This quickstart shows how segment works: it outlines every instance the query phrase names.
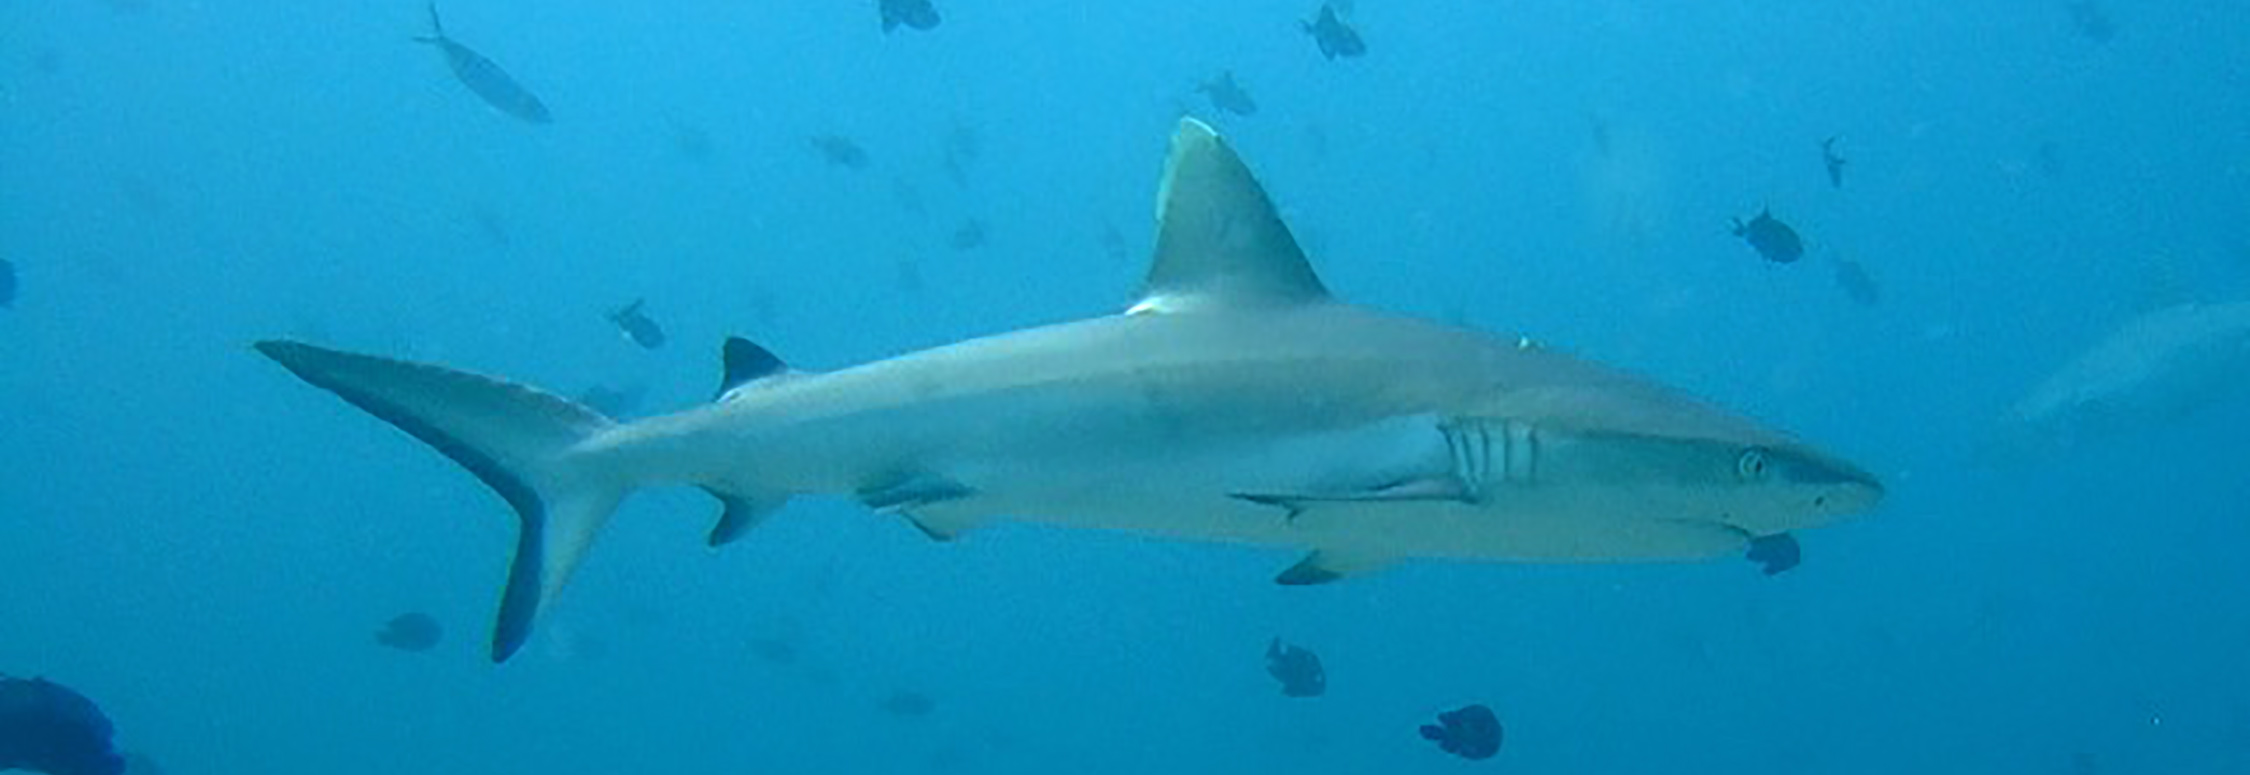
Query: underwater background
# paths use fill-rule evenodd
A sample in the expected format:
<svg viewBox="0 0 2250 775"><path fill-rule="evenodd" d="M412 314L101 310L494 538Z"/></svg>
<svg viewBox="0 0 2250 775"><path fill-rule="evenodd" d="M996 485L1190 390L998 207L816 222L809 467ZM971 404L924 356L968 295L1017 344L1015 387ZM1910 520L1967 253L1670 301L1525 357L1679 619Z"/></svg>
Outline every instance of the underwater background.
<svg viewBox="0 0 2250 775"><path fill-rule="evenodd" d="M2140 310L2250 296L2250 5L2220 0L2097 6L2036 0L1874 3L1359 0L1343 14L1366 40L1365 57L1327 59L1299 24L1319 9L1309 1L1062 3L941 0L935 28L882 31L874 2L446 3L444 29L543 99L553 123L530 124L486 107L427 45L429 10L411 0L235 3L204 0L46 0L0 3L0 252L18 281L0 320L0 673L54 677L100 701L127 747L176 772L1432 772L2027 773L2250 772L2250 402L2223 393L2155 422L2028 453L1994 448L1994 426L2024 391ZM851 503L801 498L736 546L703 548L713 507L693 490L653 490L629 502L524 655L495 667L484 644L516 525L500 502L450 463L256 357L249 342L281 336L503 375L572 396L602 386L660 414L710 399L722 337L740 333L813 370L1121 308L1142 272L1166 137L1182 113L1213 120L1259 174L1333 290L1357 303L1512 333L1653 377L1790 430L1869 467L1890 489L1878 513L1804 535L1805 565L1769 579L1747 562L1551 566L1415 563L1320 588L1274 586L1293 553L1004 523L945 545ZM1474 764L1435 751L1415 726L1466 702L1491 705L1508 729L1500 755ZM1330 679L1320 698L1282 697L1261 659L1275 636L1318 652ZM1767 209L1805 235L1802 261L1763 261L1729 227ZM445 636L419 654L376 645L373 632L402 612L427 612ZM639 298L670 339L654 349L623 338L608 315ZM1259 110L1223 112L1198 86L1230 70ZM1837 186L1821 165L1827 138L1848 163ZM1880 290L1839 286L1846 261Z"/></svg>

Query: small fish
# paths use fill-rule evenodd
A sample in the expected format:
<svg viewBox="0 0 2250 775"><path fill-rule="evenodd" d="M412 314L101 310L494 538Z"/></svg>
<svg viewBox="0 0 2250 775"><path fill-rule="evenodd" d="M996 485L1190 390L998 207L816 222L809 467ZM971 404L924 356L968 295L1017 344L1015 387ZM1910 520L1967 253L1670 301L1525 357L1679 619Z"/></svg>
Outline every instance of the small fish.
<svg viewBox="0 0 2250 775"><path fill-rule="evenodd" d="M926 31L936 28L942 21L931 0L878 0L878 8L884 33L890 33L902 24L912 29Z"/></svg>
<svg viewBox="0 0 2250 775"><path fill-rule="evenodd" d="M1216 109L1242 116L1250 116L1257 113L1258 107L1253 97L1237 82L1232 71L1228 69L1216 78L1204 81L1196 87L1197 91L1205 95Z"/></svg>
<svg viewBox="0 0 2250 775"><path fill-rule="evenodd" d="M425 613L409 612L397 616L386 622L383 628L375 633L374 640L378 645L397 650L417 653L431 650L442 640L443 628L435 618Z"/></svg>
<svg viewBox="0 0 2250 775"><path fill-rule="evenodd" d="M1843 173L1848 161L1835 150L1834 146L1839 138L1834 135L1822 141L1821 147L1824 166L1832 187L1840 189L1843 184Z"/></svg>
<svg viewBox="0 0 2250 775"><path fill-rule="evenodd" d="M579 403L595 410L610 418L625 418L636 414L646 393L645 386L635 385L620 388L598 383L581 392L575 399Z"/></svg>
<svg viewBox="0 0 2250 775"><path fill-rule="evenodd" d="M1126 239L1114 223L1105 222L1100 241L1102 251L1112 262L1123 262L1129 258L1129 250Z"/></svg>
<svg viewBox="0 0 2250 775"><path fill-rule="evenodd" d="M984 246L989 241L985 224L981 219L971 218L960 225L948 240L953 250L962 251L974 249Z"/></svg>
<svg viewBox="0 0 2250 775"><path fill-rule="evenodd" d="M645 299L637 299L630 304L609 313L608 318L630 340L645 349L654 350L662 347L668 339L661 326L644 312Z"/></svg>
<svg viewBox="0 0 2250 775"><path fill-rule="evenodd" d="M18 281L14 264L4 259L0 259L0 308L11 308L18 290Z"/></svg>
<svg viewBox="0 0 2250 775"><path fill-rule="evenodd" d="M855 170L865 169L869 163L869 157L863 148L850 138L833 134L824 134L811 138L812 146L829 164Z"/></svg>
<svg viewBox="0 0 2250 775"><path fill-rule="evenodd" d="M446 36L433 1L428 7L433 33L428 36L416 36L414 40L436 46L440 49L457 79L490 106L518 119L535 124L549 124L552 120L550 112L540 99L518 83L493 61Z"/></svg>
<svg viewBox="0 0 2250 775"><path fill-rule="evenodd" d="M880 706L884 712L903 718L918 718L930 715L935 709L935 700L925 694L910 690L896 690Z"/></svg>
<svg viewBox="0 0 2250 775"><path fill-rule="evenodd" d="M1472 760L1488 759L1496 754L1502 745L1504 730L1491 708L1481 704L1472 704L1456 710L1440 713L1437 724L1422 725L1419 730L1422 737L1437 743L1444 751Z"/></svg>
<svg viewBox="0 0 2250 775"><path fill-rule="evenodd" d="M1763 574L1769 576L1777 575L1797 567L1802 561L1802 547L1793 536L1785 532L1752 538L1745 555L1746 559L1761 566Z"/></svg>
<svg viewBox="0 0 2250 775"><path fill-rule="evenodd" d="M0 771L25 770L53 775L123 775L127 763L112 746L113 724L94 702L75 691L42 678L18 679L0 675Z"/></svg>
<svg viewBox="0 0 2250 775"><path fill-rule="evenodd" d="M1793 263L1803 256L1803 241L1793 228L1774 218L1767 209L1747 223L1738 218L1733 220L1733 234L1744 239L1766 260L1777 263Z"/></svg>
<svg viewBox="0 0 2250 775"><path fill-rule="evenodd" d="M943 149L943 164L949 178L958 186L966 187L968 183L968 167L981 155L982 143L980 136L974 128L956 123L949 131L945 139Z"/></svg>
<svg viewBox="0 0 2250 775"><path fill-rule="evenodd" d="M2078 0L2066 6L2071 18L2074 29L2083 37L2098 44L2106 44L2114 40L2118 32L2118 26L2105 9L2091 0Z"/></svg>
<svg viewBox="0 0 2250 775"><path fill-rule="evenodd" d="M1325 692L1326 682L1324 670L1319 658L1315 653L1299 646L1285 644L1277 637L1270 642L1266 657L1266 671L1281 683L1283 696L1305 698L1321 696Z"/></svg>
<svg viewBox="0 0 2250 775"><path fill-rule="evenodd" d="M798 649L792 641L777 637L766 637L752 640L748 645L750 653L761 660L772 664L781 665L795 664L799 658Z"/></svg>
<svg viewBox="0 0 2250 775"><path fill-rule="evenodd" d="M1849 259L1839 259L1836 264L1835 279L1838 286L1854 301L1864 306L1874 306L1880 302L1880 289L1873 277L1860 262Z"/></svg>
<svg viewBox="0 0 2250 775"><path fill-rule="evenodd" d="M671 125L673 135L672 146L675 153L681 158L692 162L701 163L710 161L715 151L715 144L709 132L700 126L673 119Z"/></svg>
<svg viewBox="0 0 2250 775"><path fill-rule="evenodd" d="M1313 21L1300 23L1303 30L1314 38L1321 52L1328 59L1363 57L1366 50L1364 42L1358 33L1340 18L1333 3L1324 3L1317 18Z"/></svg>

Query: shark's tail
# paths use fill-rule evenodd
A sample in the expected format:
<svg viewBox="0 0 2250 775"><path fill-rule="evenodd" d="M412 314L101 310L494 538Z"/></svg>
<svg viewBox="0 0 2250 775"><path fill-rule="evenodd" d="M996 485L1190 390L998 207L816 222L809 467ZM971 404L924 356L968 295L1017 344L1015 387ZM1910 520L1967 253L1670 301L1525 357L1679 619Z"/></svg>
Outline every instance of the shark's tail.
<svg viewBox="0 0 2250 775"><path fill-rule="evenodd" d="M295 342L265 340L254 347L299 377L388 422L466 468L516 510L521 526L493 637L492 660L504 661L524 644L541 609L551 603L631 485L592 467L574 451L585 441L615 426L612 420L572 401L524 386L435 366L335 351Z"/></svg>

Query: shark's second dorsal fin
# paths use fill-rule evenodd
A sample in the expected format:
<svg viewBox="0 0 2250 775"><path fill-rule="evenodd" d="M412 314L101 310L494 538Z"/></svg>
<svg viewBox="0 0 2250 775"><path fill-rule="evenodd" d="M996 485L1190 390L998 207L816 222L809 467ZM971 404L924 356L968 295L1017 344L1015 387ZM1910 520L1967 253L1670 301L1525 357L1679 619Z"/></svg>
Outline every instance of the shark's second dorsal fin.
<svg viewBox="0 0 2250 775"><path fill-rule="evenodd" d="M1246 165L1207 124L1185 117L1174 134L1159 195L1156 252L1145 286L1129 313L1170 312L1213 306L1234 307L1306 304L1329 299L1328 293L1267 196Z"/></svg>
<svg viewBox="0 0 2250 775"><path fill-rule="evenodd" d="M723 399L729 391L748 383L787 371L788 367L780 358L765 348L741 337L729 337L722 347L723 376L717 395Z"/></svg>

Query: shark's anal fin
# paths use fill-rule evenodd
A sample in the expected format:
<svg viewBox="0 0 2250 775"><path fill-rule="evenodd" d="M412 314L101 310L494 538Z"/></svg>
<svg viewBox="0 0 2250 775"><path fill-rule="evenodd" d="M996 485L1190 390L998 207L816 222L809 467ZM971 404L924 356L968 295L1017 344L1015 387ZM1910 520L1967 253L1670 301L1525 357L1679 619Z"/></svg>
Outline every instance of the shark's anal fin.
<svg viewBox="0 0 2250 775"><path fill-rule="evenodd" d="M922 533L936 541L950 541L981 523L981 519L950 513L942 505L975 495L974 490L954 480L935 475L916 475L903 478L889 484L860 491L857 495L863 504L879 512L900 514Z"/></svg>
<svg viewBox="0 0 2250 775"><path fill-rule="evenodd" d="M707 545L715 549L733 542L761 523L772 513L784 504L788 498L761 498L730 493L712 486L704 486L704 490L720 501L722 508L721 514L708 537Z"/></svg>
<svg viewBox="0 0 2250 775"><path fill-rule="evenodd" d="M1316 549L1276 576L1275 583L1287 586L1306 586L1324 584L1377 569L1393 562L1396 558L1386 555L1329 549Z"/></svg>

